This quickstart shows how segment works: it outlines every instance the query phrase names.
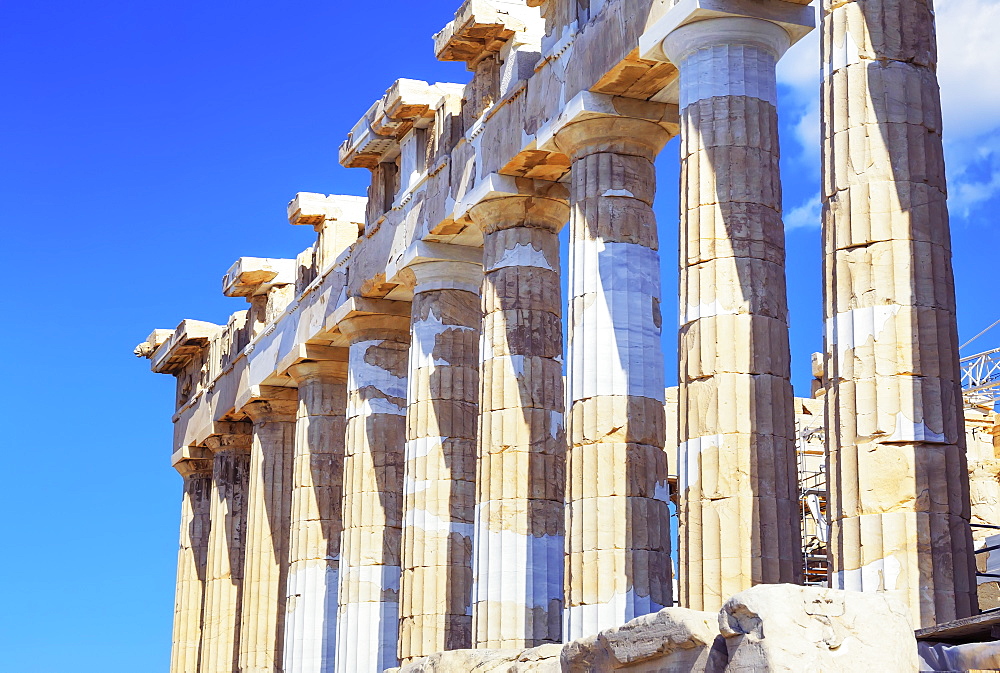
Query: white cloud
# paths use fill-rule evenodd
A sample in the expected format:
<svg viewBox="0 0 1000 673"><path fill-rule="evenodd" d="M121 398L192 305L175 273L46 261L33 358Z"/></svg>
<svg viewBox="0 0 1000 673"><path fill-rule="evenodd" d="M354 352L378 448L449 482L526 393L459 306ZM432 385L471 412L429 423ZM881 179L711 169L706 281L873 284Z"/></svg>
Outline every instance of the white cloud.
<svg viewBox="0 0 1000 673"><path fill-rule="evenodd" d="M811 228L816 229L820 228L821 222L821 204L818 196L815 196L804 203L786 213L783 218L785 229L787 231L800 228Z"/></svg>
<svg viewBox="0 0 1000 673"><path fill-rule="evenodd" d="M970 217L976 209L1000 194L1000 59L993 58L995 33L1000 25L1000 0L943 0L937 5L938 71L943 111L945 151L949 183L949 208L954 217ZM783 143L794 164L802 170L818 176L820 157L819 102L820 68L818 46L819 32L817 28L787 52L778 65L778 80L782 87L781 113L784 129L791 129L794 146L785 138ZM786 218L786 227L790 229L793 216L804 223L813 206L814 197L791 209Z"/></svg>
<svg viewBox="0 0 1000 673"><path fill-rule="evenodd" d="M817 27L789 49L779 62L777 68L777 80L782 87L781 114L784 121L790 122L803 159L808 159L818 173L819 165L820 130L819 125L819 99L820 83L819 30ZM815 21L819 24L818 13Z"/></svg>
<svg viewBox="0 0 1000 673"><path fill-rule="evenodd" d="M783 217L786 231L797 229L818 229L820 225L820 203L819 199L820 149L821 144L819 106L820 76L819 29L811 32L790 48L778 63L779 101L782 136L781 141L783 154L787 163L785 175L785 194L790 200ZM793 199L799 199L798 204L792 207ZM805 197L801 186L805 186Z"/></svg>
<svg viewBox="0 0 1000 673"><path fill-rule="evenodd" d="M938 71L942 100L946 164L949 182L949 209L953 216L967 218L980 206L1000 194L1000 101L1000 60L994 58L996 32L1000 24L1000 0L946 0L937 6L938 51L939 55Z"/></svg>
<svg viewBox="0 0 1000 673"><path fill-rule="evenodd" d="M1000 124L1000 62L991 56L996 48L997 31L1000 27L1000 0L945 0L937 3L938 73L942 96L946 142L957 141L985 134L996 129Z"/></svg>

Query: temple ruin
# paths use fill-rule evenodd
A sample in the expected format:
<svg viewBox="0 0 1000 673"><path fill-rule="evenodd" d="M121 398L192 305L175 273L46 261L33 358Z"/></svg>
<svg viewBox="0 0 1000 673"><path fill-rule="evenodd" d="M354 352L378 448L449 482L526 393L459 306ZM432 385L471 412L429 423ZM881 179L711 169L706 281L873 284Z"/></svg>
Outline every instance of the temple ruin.
<svg viewBox="0 0 1000 673"><path fill-rule="evenodd" d="M432 41L437 59L467 63L468 84L398 80L366 110L339 149L340 164L372 172L367 197L298 193L287 207L290 224L313 227L317 242L294 259L240 257L223 278L223 292L248 302L222 325L194 320L152 334L136 351L178 381L172 463L184 479L172 662L172 673L374 673L382 671L575 671L926 670L931 658L999 656L968 633L997 628L979 610L1000 606L1000 541L1000 422L993 406L1000 353L985 353L972 383L959 359L932 7L916 0L851 0L822 4L818 28L808 0L467 0ZM775 67L787 48L816 28L821 31L822 194L825 351L814 359L814 395L796 399L791 386ZM657 240L654 158L673 137L681 136L679 246ZM662 253L681 273L677 386L665 381L659 272ZM568 222L568 269L560 264L559 233Z"/></svg>

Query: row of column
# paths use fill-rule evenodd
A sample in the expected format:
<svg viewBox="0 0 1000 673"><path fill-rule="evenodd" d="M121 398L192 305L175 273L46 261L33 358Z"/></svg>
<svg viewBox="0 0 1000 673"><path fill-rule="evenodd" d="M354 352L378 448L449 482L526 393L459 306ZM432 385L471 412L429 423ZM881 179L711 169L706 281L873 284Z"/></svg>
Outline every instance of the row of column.
<svg viewBox="0 0 1000 673"><path fill-rule="evenodd" d="M175 671L378 671L441 650L465 647L526 647L585 636L672 604L658 250L654 215L654 159L669 135L652 121L608 117L571 123L556 140L572 161L570 200L515 194L479 204L469 213L484 234L483 266L453 261L417 263L411 317L373 315L350 318L340 326L351 343L348 363L304 363L293 368L297 398L254 401L247 409L253 432L213 436L215 460L186 467L174 667ZM835 587L900 593L921 625L969 614L975 609L955 342L954 302L936 108L908 86L937 91L926 46L884 44L862 29L873 18L849 4L826 13L826 52L866 39L824 82L827 127L824 242L826 247L832 548ZM775 64L790 42L784 30L765 20L722 17L682 26L663 45L681 73L680 402L680 603L696 609L717 609L725 597L755 584L802 581L778 159ZM570 219L568 391L562 382L562 322L557 231ZM841 105L857 79L869 87L849 121ZM914 99L903 112L884 104L896 91Z"/></svg>

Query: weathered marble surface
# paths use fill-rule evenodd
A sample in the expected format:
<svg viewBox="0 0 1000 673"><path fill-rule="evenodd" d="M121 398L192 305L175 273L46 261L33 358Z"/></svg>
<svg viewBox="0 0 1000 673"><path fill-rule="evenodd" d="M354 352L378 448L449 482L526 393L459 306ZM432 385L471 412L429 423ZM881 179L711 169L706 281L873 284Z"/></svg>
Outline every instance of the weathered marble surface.
<svg viewBox="0 0 1000 673"><path fill-rule="evenodd" d="M467 673L471 671L497 673L601 673L617 671L636 673L728 673L821 671L825 673L854 673L865 669L885 673L915 673L918 669L917 644L906 605L884 595L785 585L760 585L731 597L718 614L671 607L564 645L550 645L524 650L462 650L438 653L396 670L400 673ZM975 656L993 651L981 647Z"/></svg>

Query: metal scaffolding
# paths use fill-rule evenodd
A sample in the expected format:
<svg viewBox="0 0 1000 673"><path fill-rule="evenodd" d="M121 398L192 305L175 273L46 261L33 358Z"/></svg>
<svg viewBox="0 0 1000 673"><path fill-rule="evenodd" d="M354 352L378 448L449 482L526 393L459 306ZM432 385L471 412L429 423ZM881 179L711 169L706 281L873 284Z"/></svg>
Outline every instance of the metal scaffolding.
<svg viewBox="0 0 1000 673"><path fill-rule="evenodd" d="M826 512L827 502L827 486L825 456L825 429L822 415L796 414L796 427L802 543L803 547L803 578L806 585L828 587L828 564L827 547L829 528Z"/></svg>
<svg viewBox="0 0 1000 673"><path fill-rule="evenodd" d="M967 404L975 406L993 406L1000 402L1000 348L987 351L960 360L963 391Z"/></svg>

